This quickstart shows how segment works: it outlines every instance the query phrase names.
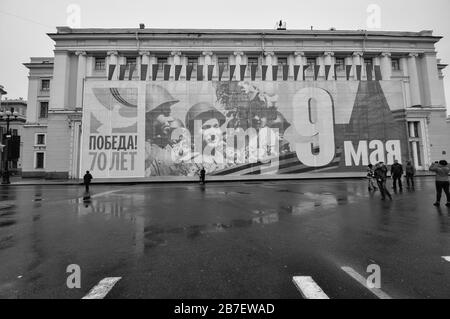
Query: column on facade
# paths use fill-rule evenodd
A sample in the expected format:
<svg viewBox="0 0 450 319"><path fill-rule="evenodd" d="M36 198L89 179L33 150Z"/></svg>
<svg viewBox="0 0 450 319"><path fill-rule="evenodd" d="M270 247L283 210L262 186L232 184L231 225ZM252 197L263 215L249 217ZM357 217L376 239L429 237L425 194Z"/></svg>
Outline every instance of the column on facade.
<svg viewBox="0 0 450 319"><path fill-rule="evenodd" d="M419 161L419 155L418 151L419 147L419 142L417 141L418 137L417 135L416 137L414 126L414 122L412 121L410 122L408 122L409 136L412 141L411 140L410 145L412 153L413 158L412 159L414 163L413 163L416 168L420 168Z"/></svg>
<svg viewBox="0 0 450 319"><path fill-rule="evenodd" d="M70 59L69 55L67 51L55 51L54 64L54 69L52 83L52 87L50 91L50 102L49 109L65 109L68 105L68 94L69 85Z"/></svg>
<svg viewBox="0 0 450 319"><path fill-rule="evenodd" d="M150 52L148 51L141 51L139 52L140 60L140 64L138 72L139 79L142 80L141 77L142 64L143 65L147 65L147 71L145 79L144 79L145 81L149 79L150 75L150 61L149 56L150 58Z"/></svg>
<svg viewBox="0 0 450 319"><path fill-rule="evenodd" d="M392 72L392 64L391 53L387 52L383 52L380 56L380 66L381 70L382 80L391 80Z"/></svg>
<svg viewBox="0 0 450 319"><path fill-rule="evenodd" d="M334 52L324 52L324 65L326 66L330 66L330 70L328 76L329 77L324 80L334 80L335 74L334 66L335 64Z"/></svg>
<svg viewBox="0 0 450 319"><path fill-rule="evenodd" d="M293 54L289 54L287 57L288 71L288 80L292 80L294 76L294 70L295 58Z"/></svg>
<svg viewBox="0 0 450 319"><path fill-rule="evenodd" d="M236 70L235 68L234 78L238 81L240 81L240 66L245 64L245 57L243 52L241 51L236 51L232 54L235 56L235 60Z"/></svg>
<svg viewBox="0 0 450 319"><path fill-rule="evenodd" d="M294 64L300 66L297 77L297 81L303 81L303 73L304 65L306 64L304 52L300 51L296 51L295 53L294 51Z"/></svg>
<svg viewBox="0 0 450 319"><path fill-rule="evenodd" d="M86 67L86 77L91 77L93 75L93 71L95 67L95 57L93 56L87 56Z"/></svg>
<svg viewBox="0 0 450 319"><path fill-rule="evenodd" d="M175 79L175 66L183 64L182 63L182 55L181 51L172 51L171 54L171 60L170 62L171 66L170 75L170 79ZM180 76L181 78L181 74L180 72Z"/></svg>
<svg viewBox="0 0 450 319"><path fill-rule="evenodd" d="M421 101L420 90L418 73L417 66L417 60L418 54L416 53L410 53L408 56L408 69L410 84L411 102L411 106L416 106L421 105Z"/></svg>
<svg viewBox="0 0 450 319"><path fill-rule="evenodd" d="M87 55L85 51L76 51L75 54L78 58L77 77L76 103L75 104L76 108L82 108L82 106L83 96L82 98L83 92L84 80L86 76L86 63Z"/></svg>
<svg viewBox="0 0 450 319"><path fill-rule="evenodd" d="M438 61L436 57L436 52L423 54L420 60L420 64L422 67L422 85L424 89L423 91L424 93L423 101L424 106L431 107L441 107L445 106L445 97L442 91L442 83L439 76L438 66Z"/></svg>
<svg viewBox="0 0 450 319"><path fill-rule="evenodd" d="M265 51L264 54L265 58L265 62L264 64L268 66L266 76L266 81L272 81L273 79L272 65L274 64L275 56L274 52L272 51Z"/></svg>
<svg viewBox="0 0 450 319"><path fill-rule="evenodd" d="M212 61L213 53L210 51L203 51L202 54L204 58L204 63L203 76L204 80L208 81L208 66L213 64L213 59Z"/></svg>
<svg viewBox="0 0 450 319"><path fill-rule="evenodd" d="M119 67L118 52L116 51L108 51L107 54L106 68L107 76L109 75L109 67L110 65L114 65L116 66L113 73L112 80L117 80L119 75Z"/></svg>
<svg viewBox="0 0 450 319"><path fill-rule="evenodd" d="M353 67L354 79L357 80L358 80L357 73L357 66L362 66L362 61L363 53L361 52L354 52L352 56L353 56ZM361 69L361 78L363 73L362 68Z"/></svg>

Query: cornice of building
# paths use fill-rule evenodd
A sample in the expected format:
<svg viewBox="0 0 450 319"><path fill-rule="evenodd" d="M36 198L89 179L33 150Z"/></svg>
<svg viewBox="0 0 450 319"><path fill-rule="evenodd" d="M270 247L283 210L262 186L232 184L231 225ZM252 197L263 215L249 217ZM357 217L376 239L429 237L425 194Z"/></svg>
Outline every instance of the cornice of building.
<svg viewBox="0 0 450 319"><path fill-rule="evenodd" d="M214 40L218 41L231 40L250 40L271 41L275 40L296 41L319 41L323 40L362 41L369 42L373 41L396 42L433 43L437 43L442 37L432 35L432 31L411 32L393 31L340 30L283 30L261 29L120 29L116 28L108 29L98 29L94 28L80 29L73 29L66 27L57 27L57 33L48 33L48 36L56 42L57 48L59 40L77 40L79 48L83 46L83 41L88 40L109 40L114 42L116 40L137 40L141 42L156 40L190 40L195 41Z"/></svg>
<svg viewBox="0 0 450 319"><path fill-rule="evenodd" d="M27 106L27 101L22 99L9 99L7 100L2 100L1 102L2 106L7 105L20 105Z"/></svg>

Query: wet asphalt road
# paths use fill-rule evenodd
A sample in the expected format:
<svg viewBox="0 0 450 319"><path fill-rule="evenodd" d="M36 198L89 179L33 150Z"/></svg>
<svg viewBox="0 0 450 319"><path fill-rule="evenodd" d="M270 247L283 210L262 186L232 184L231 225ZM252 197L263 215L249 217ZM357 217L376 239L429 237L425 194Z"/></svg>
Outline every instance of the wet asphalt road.
<svg viewBox="0 0 450 319"><path fill-rule="evenodd" d="M91 203L82 203L83 188L73 186L0 186L0 298L81 298L104 277L123 277L105 298L302 298L292 281L293 276L311 276L330 298L378 298L343 271L341 267L350 267L365 277L369 275L366 271L367 265L376 264L381 268L381 289L392 298L450 298L450 264L441 257L450 255L450 209L444 206L439 209L432 206L434 199L434 183L432 178L417 179L416 190L394 195L394 201L381 201L379 193L369 194L364 180L287 181L273 182L212 183L203 188L195 184L93 186ZM71 263L81 266L81 289L68 289L66 269Z"/></svg>

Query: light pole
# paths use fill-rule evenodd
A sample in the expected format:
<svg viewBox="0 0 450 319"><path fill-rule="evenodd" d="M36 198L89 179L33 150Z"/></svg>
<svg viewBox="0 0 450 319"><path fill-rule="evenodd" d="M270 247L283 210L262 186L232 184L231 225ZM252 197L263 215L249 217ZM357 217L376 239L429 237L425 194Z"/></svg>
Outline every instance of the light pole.
<svg viewBox="0 0 450 319"><path fill-rule="evenodd" d="M9 175L9 170L8 149L8 142L11 137L10 127L10 121L17 119L18 115L19 115L18 112L12 112L8 110L6 111L0 111L0 120L5 120L6 122L6 134L3 139L4 140L3 157L3 161L4 167L2 177L2 184L10 184Z"/></svg>

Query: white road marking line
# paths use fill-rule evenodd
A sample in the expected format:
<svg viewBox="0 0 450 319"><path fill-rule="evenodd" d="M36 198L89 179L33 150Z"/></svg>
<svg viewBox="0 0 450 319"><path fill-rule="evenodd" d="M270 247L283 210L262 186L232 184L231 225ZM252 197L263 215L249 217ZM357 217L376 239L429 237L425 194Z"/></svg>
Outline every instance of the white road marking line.
<svg viewBox="0 0 450 319"><path fill-rule="evenodd" d="M367 289L376 296L380 299L393 299L389 295L380 289L378 288L369 288L367 285L367 280L353 269L351 267L347 267L343 266L345 267L341 267L341 269Z"/></svg>
<svg viewBox="0 0 450 319"><path fill-rule="evenodd" d="M449 262L450 262L450 256L442 256L443 259Z"/></svg>
<svg viewBox="0 0 450 319"><path fill-rule="evenodd" d="M123 190L123 187L122 189L107 191L101 193L95 194L90 196L91 200L93 198L95 198L111 194ZM80 197L79 196L78 200L84 200L84 195Z"/></svg>
<svg viewBox="0 0 450 319"><path fill-rule="evenodd" d="M294 278L293 276L293 281L297 288L300 292L304 298L309 299L329 299L329 298L310 276L295 276Z"/></svg>
<svg viewBox="0 0 450 319"><path fill-rule="evenodd" d="M114 286L122 277L108 277L110 278L105 278L99 282L96 286L92 288L88 294L81 299L103 299L109 292Z"/></svg>

